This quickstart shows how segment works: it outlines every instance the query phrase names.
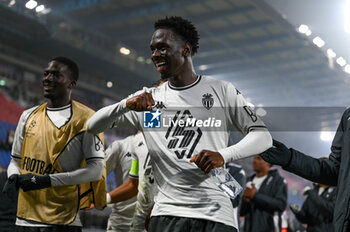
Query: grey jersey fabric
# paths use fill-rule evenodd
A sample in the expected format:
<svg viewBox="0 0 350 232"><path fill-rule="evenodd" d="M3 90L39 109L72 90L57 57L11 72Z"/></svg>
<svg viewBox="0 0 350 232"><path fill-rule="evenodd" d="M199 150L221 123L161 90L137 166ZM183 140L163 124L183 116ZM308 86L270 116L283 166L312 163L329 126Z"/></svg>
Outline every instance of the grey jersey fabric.
<svg viewBox="0 0 350 232"><path fill-rule="evenodd" d="M106 160L107 174L114 172L115 179L117 187L121 185L129 180L129 172L131 165L132 157L132 153L135 145L133 139L134 136L129 136L127 138L113 142L106 150ZM112 212L109 217L108 222L108 231L114 231L127 232L130 230L132 219L134 213L136 202L136 196L128 200L112 204Z"/></svg>
<svg viewBox="0 0 350 232"><path fill-rule="evenodd" d="M130 231L133 232L138 232L145 231L145 221L146 217L153 206L154 202L154 197L157 191L154 183L154 179L153 172L151 165L150 155L143 136L142 133L139 133L133 137L135 146L133 154L133 159L138 160L139 164L139 171L138 175L139 181L137 198L135 210Z"/></svg>

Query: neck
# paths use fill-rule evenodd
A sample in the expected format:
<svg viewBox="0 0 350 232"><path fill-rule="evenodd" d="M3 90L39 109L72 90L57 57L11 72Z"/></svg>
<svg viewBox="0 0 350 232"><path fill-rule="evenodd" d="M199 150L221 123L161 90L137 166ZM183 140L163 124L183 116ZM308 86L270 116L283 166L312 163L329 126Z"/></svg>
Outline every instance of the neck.
<svg viewBox="0 0 350 232"><path fill-rule="evenodd" d="M55 99L49 99L47 103L47 107L52 108L57 108L65 106L69 104L70 104L71 100L70 96L69 98Z"/></svg>
<svg viewBox="0 0 350 232"><path fill-rule="evenodd" d="M268 170L262 170L264 171L260 171L256 173L256 177L262 177L268 174Z"/></svg>
<svg viewBox="0 0 350 232"><path fill-rule="evenodd" d="M171 77L169 79L170 84L175 87L183 87L189 85L193 83L197 80L197 75L193 67L192 60L189 58L187 58L187 61L184 65L183 71L178 74Z"/></svg>

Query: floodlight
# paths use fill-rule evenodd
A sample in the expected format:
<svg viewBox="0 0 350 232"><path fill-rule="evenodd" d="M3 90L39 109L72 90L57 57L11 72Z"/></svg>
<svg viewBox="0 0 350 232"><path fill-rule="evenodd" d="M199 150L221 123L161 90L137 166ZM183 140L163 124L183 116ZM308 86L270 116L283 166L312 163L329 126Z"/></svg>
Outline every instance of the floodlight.
<svg viewBox="0 0 350 232"><path fill-rule="evenodd" d="M30 9L34 9L37 5L38 3L34 0L29 0L25 5L26 8Z"/></svg>
<svg viewBox="0 0 350 232"><path fill-rule="evenodd" d="M325 45L325 42L318 36L314 38L313 41L314 44L321 48L322 47Z"/></svg>
<svg viewBox="0 0 350 232"><path fill-rule="evenodd" d="M129 55L130 54L130 50L124 47L121 47L120 49L120 53L125 55Z"/></svg>

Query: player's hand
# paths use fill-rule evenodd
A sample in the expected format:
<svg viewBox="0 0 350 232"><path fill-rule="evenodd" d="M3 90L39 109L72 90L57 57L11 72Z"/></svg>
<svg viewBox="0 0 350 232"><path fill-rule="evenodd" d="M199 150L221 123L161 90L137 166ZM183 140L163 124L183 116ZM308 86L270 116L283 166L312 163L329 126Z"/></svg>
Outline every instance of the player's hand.
<svg viewBox="0 0 350 232"><path fill-rule="evenodd" d="M7 179L4 186L2 190L2 194L3 192L8 198L12 200L16 200L17 199L18 189L17 182L18 174L13 174Z"/></svg>
<svg viewBox="0 0 350 232"><path fill-rule="evenodd" d="M247 200L245 201L249 201L248 202L252 199L253 199L255 195L257 190L256 189L254 184L253 183L251 188L247 187L246 187L244 192L243 194L243 198Z"/></svg>
<svg viewBox="0 0 350 232"><path fill-rule="evenodd" d="M31 173L26 173L28 174L19 175L17 180L18 186L22 188L24 192L32 190L34 190L46 188L51 186L51 181L49 176L48 175L44 176L35 175Z"/></svg>
<svg viewBox="0 0 350 232"><path fill-rule="evenodd" d="M291 211L295 214L298 214L300 212L301 208L299 205L294 203L295 204L291 204L290 207Z"/></svg>
<svg viewBox="0 0 350 232"><path fill-rule="evenodd" d="M193 162L207 174L208 173L213 169L224 165L224 160L220 153L207 150L202 150L197 154L193 156L190 160L190 162Z"/></svg>
<svg viewBox="0 0 350 232"><path fill-rule="evenodd" d="M149 93L145 92L141 94L133 97L127 100L126 103L126 107L131 110L138 111L152 110L152 107L155 103L151 93Z"/></svg>
<svg viewBox="0 0 350 232"><path fill-rule="evenodd" d="M273 146L275 146L271 148L262 153L261 156L265 161L271 164L274 164L282 166L282 167L287 166L289 165L292 155L291 151L282 143L276 140L273 140Z"/></svg>

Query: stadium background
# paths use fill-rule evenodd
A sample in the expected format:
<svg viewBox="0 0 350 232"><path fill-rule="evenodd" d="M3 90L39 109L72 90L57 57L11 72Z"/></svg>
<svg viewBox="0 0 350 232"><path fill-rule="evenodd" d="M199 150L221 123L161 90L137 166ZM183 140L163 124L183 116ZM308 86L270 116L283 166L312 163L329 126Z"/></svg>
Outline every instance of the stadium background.
<svg viewBox="0 0 350 232"><path fill-rule="evenodd" d="M149 86L160 77L151 63L149 43L153 30L153 23L156 19L169 15L179 15L189 19L196 25L200 33L200 49L193 59L197 73L232 82L255 108L271 130L273 137L316 157L328 156L331 140L342 113L349 104L350 94L349 87L350 67L345 60L350 60L349 34L344 31L345 6L348 5L350 16L350 3L345 0L331 1L323 1L254 0L182 0L172 1L150 0L63 0L59 1L47 0L28 1L20 0L0 0L0 140L2 144L0 151L0 165L7 167L10 160L10 152L6 146L9 131L15 130L18 119L23 110L43 102L41 90L41 77L47 61L56 56L67 56L78 62L81 72L77 87L73 92L73 98L96 110L104 106L118 101L144 86ZM288 202L301 204L303 200L302 193L303 188L311 183L293 175L280 170L288 182ZM100 227L105 223L109 210L83 212L84 228ZM106 144L135 132L131 129L106 131ZM237 162L242 164L247 174L251 174L251 158ZM241 137L236 133L232 133L230 143L236 142ZM109 189L113 186L113 178L109 177Z"/></svg>

